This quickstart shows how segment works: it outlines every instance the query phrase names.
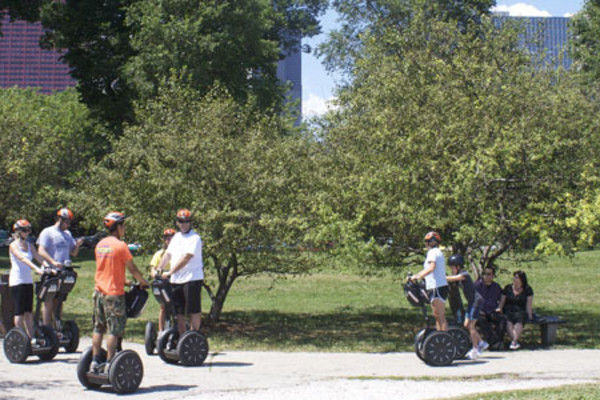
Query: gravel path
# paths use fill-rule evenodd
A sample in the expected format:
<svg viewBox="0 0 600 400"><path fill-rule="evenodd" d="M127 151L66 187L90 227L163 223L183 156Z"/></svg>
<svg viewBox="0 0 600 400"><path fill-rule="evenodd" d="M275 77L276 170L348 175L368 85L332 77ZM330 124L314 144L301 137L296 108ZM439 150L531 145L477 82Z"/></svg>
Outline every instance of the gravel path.
<svg viewBox="0 0 600 400"><path fill-rule="evenodd" d="M486 353L478 361L459 361L448 367L432 368L419 361L413 353L366 354L362 353L303 353L226 351L211 354L202 367L188 368L164 364L157 356L146 356L142 345L127 343L124 347L138 351L144 364L144 379L135 400L178 399L192 400L199 399L243 400L262 399L342 399L346 400L387 399L393 396L407 400L448 398L467 394L517 389L545 387L594 382L600 382L600 350L546 350ZM0 350L0 400L16 399L57 400L76 398L98 399L113 395L110 390L90 391L80 385L75 374L79 355L59 353L54 361L42 363L32 356L25 364L10 364ZM80 350L91 344L89 339L82 339Z"/></svg>

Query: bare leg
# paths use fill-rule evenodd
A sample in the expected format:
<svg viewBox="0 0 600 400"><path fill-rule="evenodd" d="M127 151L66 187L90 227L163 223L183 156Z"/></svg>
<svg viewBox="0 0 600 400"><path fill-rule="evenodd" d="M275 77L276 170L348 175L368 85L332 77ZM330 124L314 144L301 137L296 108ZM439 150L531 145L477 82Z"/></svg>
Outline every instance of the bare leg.
<svg viewBox="0 0 600 400"><path fill-rule="evenodd" d="M523 331L524 327L522 323L517 323L515 324L514 325L514 343L517 344Z"/></svg>
<svg viewBox="0 0 600 400"><path fill-rule="evenodd" d="M103 337L103 334L98 333L94 331L92 338L92 352L94 357L98 357L100 356Z"/></svg>
<svg viewBox="0 0 600 400"><path fill-rule="evenodd" d="M439 331L447 331L448 327L447 322L445 316L445 303L439 299L434 299L432 302L433 315L434 315L436 322L436 329Z"/></svg>
<svg viewBox="0 0 600 400"><path fill-rule="evenodd" d="M180 335L182 335L186 330L186 322L185 315L181 314L177 314L176 316L177 322L177 326L179 334Z"/></svg>
<svg viewBox="0 0 600 400"><path fill-rule="evenodd" d="M42 322L43 320L43 325L49 326L53 326L52 321L52 315L54 303L54 299L50 300L48 300L44 302L43 311Z"/></svg>
<svg viewBox="0 0 600 400"><path fill-rule="evenodd" d="M472 343L474 349L478 349L478 345L481 340L481 337L477 331L476 326L475 327L476 321L474 320L467 320L468 322L468 328L470 335Z"/></svg>
<svg viewBox="0 0 600 400"><path fill-rule="evenodd" d="M200 329L201 321L201 313L194 313L190 315L190 318L191 330L197 331Z"/></svg>
<svg viewBox="0 0 600 400"><path fill-rule="evenodd" d="M161 304L160 306L159 313L159 318L158 325L159 331L163 331L165 329L166 321L166 315L165 306Z"/></svg>
<svg viewBox="0 0 600 400"><path fill-rule="evenodd" d="M109 362L114 356L116 354L118 342L119 342L119 338L118 336L110 335L111 334L107 335L107 361Z"/></svg>

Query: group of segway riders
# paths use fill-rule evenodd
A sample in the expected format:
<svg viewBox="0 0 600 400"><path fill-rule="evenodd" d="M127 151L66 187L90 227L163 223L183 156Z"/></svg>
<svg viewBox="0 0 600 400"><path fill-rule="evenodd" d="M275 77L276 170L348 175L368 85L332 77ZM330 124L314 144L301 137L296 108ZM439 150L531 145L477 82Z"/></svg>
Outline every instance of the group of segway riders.
<svg viewBox="0 0 600 400"><path fill-rule="evenodd" d="M77 275L72 271L71 258L77 255L83 239L75 240L69 230L74 214L67 208L61 208L56 215L56 224L41 231L37 249L28 238L32 230L30 222L22 218L13 225L14 239L9 248L11 267L9 277L10 292L14 305L13 329L6 334L4 342L5 353L10 362L24 362L29 355L35 355L44 360L53 359L64 335L69 341L64 347L72 352L76 351L79 340L78 330L73 320L66 322L74 332L66 332L61 325L60 316L63 302L74 285ZM143 373L143 367L137 353L121 349L127 318L137 316L143 308L147 294L143 289L151 287L134 262L128 246L124 241L126 215L115 211L105 215L103 223L108 235L95 246L96 269L93 302L93 325L92 346L82 353L77 372L80 383L89 388L97 388L105 384L111 385L119 393L129 393L138 389ZM208 351L206 340L199 332L201 320L201 290L203 282L202 240L192 228L192 213L186 209L180 209L175 216L179 232L170 229L164 230L165 248L153 262L152 277L164 281L169 281L172 288L172 303L178 326L170 335L168 343L176 348L173 364L179 360L186 365L201 365ZM37 302L35 319L33 315L34 284L31 271L43 276L35 294ZM125 288L131 283L125 279L127 270L137 282L137 286L126 293ZM165 323L165 310L162 306L158 324L163 331ZM186 341L183 336L188 330L201 336ZM186 354L197 353L200 347L203 354L199 359ZM38 322L42 302L44 306L42 323ZM106 350L101 346L106 335ZM190 318L190 324L186 325L186 313ZM177 342L186 342L181 350Z"/></svg>
<svg viewBox="0 0 600 400"><path fill-rule="evenodd" d="M446 276L446 261L444 255L440 249L441 237L437 232L429 232L425 237L427 252L423 270L416 274L409 276L405 291L412 305L423 307L426 319L425 303L430 303L436 324L435 330L429 327L418 333L415 343L417 355L430 365L447 365L457 358L464 356L468 359L473 360L477 359L490 345L483 340L476 328L476 324L483 301L483 297L478 292L469 273L464 268L464 259L460 254L452 255L447 262L451 268L452 276ZM449 293L449 284L454 282L459 286L467 301L467 309L464 316L464 324L468 337L460 326L449 327L445 314L445 308ZM423 279L425 283L425 291L416 282ZM467 343L471 348L467 348Z"/></svg>

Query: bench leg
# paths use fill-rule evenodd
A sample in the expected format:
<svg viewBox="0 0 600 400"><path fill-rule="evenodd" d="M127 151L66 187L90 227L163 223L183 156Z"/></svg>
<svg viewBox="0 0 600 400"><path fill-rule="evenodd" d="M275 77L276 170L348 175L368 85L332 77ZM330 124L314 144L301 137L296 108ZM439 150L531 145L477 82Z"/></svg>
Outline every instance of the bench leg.
<svg viewBox="0 0 600 400"><path fill-rule="evenodd" d="M556 342L557 334L557 324L551 324L541 324L540 326L542 346L546 347L550 347Z"/></svg>

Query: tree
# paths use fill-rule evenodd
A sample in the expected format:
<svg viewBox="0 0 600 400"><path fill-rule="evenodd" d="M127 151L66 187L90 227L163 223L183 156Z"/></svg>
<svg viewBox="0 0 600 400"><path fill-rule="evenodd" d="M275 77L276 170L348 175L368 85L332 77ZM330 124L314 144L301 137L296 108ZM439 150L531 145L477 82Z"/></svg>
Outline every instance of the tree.
<svg viewBox="0 0 600 400"><path fill-rule="evenodd" d="M0 214L0 222L9 226L18 218L28 218L36 230L43 228L42 223L53 219L53 214L65 199L60 194L62 190L68 189L76 178L84 176L88 162L102 154L103 150L100 146L104 132L101 128L91 122L86 108L78 102L77 95L74 90L69 90L50 96L37 93L33 90L11 89L2 89L0 93L0 147L3 153L0 159L0 197L1 201Z"/></svg>
<svg viewBox="0 0 600 400"><path fill-rule="evenodd" d="M299 39L319 33L318 16L323 13L327 4L327 0L281 0L274 3L264 0L211 1L205 0L116 0L100 2L93 0L69 0L52 3L43 9L42 22L47 30L45 45L66 50L64 58L72 70L72 74L78 81L83 100L96 114L109 121L118 133L123 122L133 123L132 105L134 101L146 101L157 93L159 82L174 75L184 77L187 84L203 95L216 83L226 87L236 100L243 103L252 97L259 108L279 111L283 110L285 88L278 82L276 75L276 63L291 46L299 47Z"/></svg>
<svg viewBox="0 0 600 400"><path fill-rule="evenodd" d="M479 22L481 15L489 14L491 7L495 5L495 0L437 0L433 1L411 0L335 0L331 3L340 16L341 24L340 29L330 32L328 40L317 48L317 54L323 58L323 62L327 69L331 71L337 70L346 74L350 78L357 59L361 57L365 37L374 38L384 35L387 29L393 27L397 29L408 26L415 13L419 10L432 20L454 21L458 27L464 28L473 22Z"/></svg>
<svg viewBox="0 0 600 400"><path fill-rule="evenodd" d="M197 92L172 81L161 88L157 97L138 109L139 125L128 127L121 138L113 143L114 152L92 167L90 176L82 180L72 195L73 204L85 215L90 226L99 226L103 215L110 210L120 210L131 216L128 225L128 240L140 241L148 250L159 244L162 229L173 226L177 208L189 208L194 215L195 228L203 238L207 276L216 276L217 287L213 289L215 296L209 315L214 322L218 321L228 293L238 277L261 273L283 274L305 272L315 261L309 254L298 250L298 246L310 240L309 230L319 219L309 211L313 184L318 181L319 170L314 167L312 141L293 133L292 122L277 116L256 113L252 104L241 106L222 89L215 89L201 98Z"/></svg>
<svg viewBox="0 0 600 400"><path fill-rule="evenodd" d="M600 1L596 0L586 0L581 11L574 16L571 22L571 37L570 42L572 49L572 55L574 59L578 61L589 82L596 83L600 82Z"/></svg>
<svg viewBox="0 0 600 400"><path fill-rule="evenodd" d="M460 31L455 22L433 21L421 12L416 12L407 27L399 28L392 24L372 37L368 32L362 37L363 49L352 70L351 84L339 91L338 109L325 118L321 134L328 153L333 186L327 201L344 220L351 221L367 243L377 243L377 238L392 238L392 246L371 246L376 263L406 263L422 245L423 234L432 229L440 231L445 244L467 256L473 265L480 268L490 264L509 251L534 247L541 253L572 251L577 244L577 226L566 222L577 213L575 203L591 185L582 172L591 170L597 159L598 127L594 120L598 107L584 95L576 75L534 64L531 57L521 49L518 32L508 27L499 31L491 19L484 17L476 30Z"/></svg>

